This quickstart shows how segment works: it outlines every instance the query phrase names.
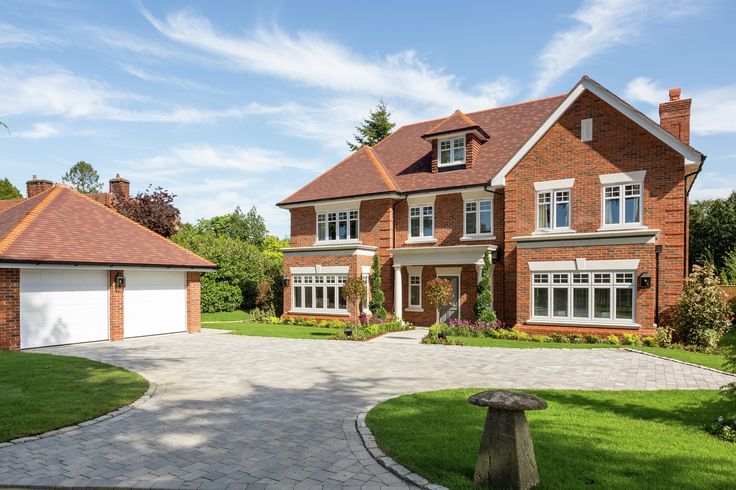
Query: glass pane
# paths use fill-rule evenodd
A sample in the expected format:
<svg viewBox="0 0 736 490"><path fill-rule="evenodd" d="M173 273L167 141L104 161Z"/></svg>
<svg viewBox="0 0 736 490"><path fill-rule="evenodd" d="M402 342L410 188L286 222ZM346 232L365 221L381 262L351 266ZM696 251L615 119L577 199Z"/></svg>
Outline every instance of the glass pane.
<svg viewBox="0 0 736 490"><path fill-rule="evenodd" d="M420 218L418 217L412 217L411 219L410 234L411 237L419 237L420 235Z"/></svg>
<svg viewBox="0 0 736 490"><path fill-rule="evenodd" d="M476 212L472 212L467 212L465 217L466 219L466 234L470 235L471 234L477 234L476 223Z"/></svg>
<svg viewBox="0 0 736 490"><path fill-rule="evenodd" d="M337 229L336 222L333 221L328 223L328 239L331 240L336 240L337 238Z"/></svg>
<svg viewBox="0 0 736 490"><path fill-rule="evenodd" d="M449 140L445 140L440 142L440 148L444 150L446 149L450 149L451 145L451 141Z"/></svg>
<svg viewBox="0 0 736 490"><path fill-rule="evenodd" d="M586 288L573 288L573 316L580 318L589 318L588 294L589 290Z"/></svg>
<svg viewBox="0 0 736 490"><path fill-rule="evenodd" d="M631 289L618 288L616 291L616 319L633 319L633 290Z"/></svg>
<svg viewBox="0 0 736 490"><path fill-rule="evenodd" d="M553 288L553 316L558 317L568 317L568 288Z"/></svg>
<svg viewBox="0 0 736 490"><path fill-rule="evenodd" d="M559 228L565 228L570 226L569 203L556 203L555 220L556 221L555 226Z"/></svg>
<svg viewBox="0 0 736 490"><path fill-rule="evenodd" d="M426 237L432 237L433 235L433 219L431 215L429 216L424 216L423 219L423 236Z"/></svg>
<svg viewBox="0 0 736 490"><path fill-rule="evenodd" d="M640 223L640 197L627 197L625 200L625 223Z"/></svg>
<svg viewBox="0 0 736 490"><path fill-rule="evenodd" d="M347 237L347 221L343 220L339 221L339 239L343 240L348 238Z"/></svg>
<svg viewBox="0 0 736 490"><path fill-rule="evenodd" d="M333 309L335 308L336 298L336 288L331 286L327 288L327 303L326 307L329 309Z"/></svg>
<svg viewBox="0 0 736 490"><path fill-rule="evenodd" d="M414 306L418 306L420 303L420 286L416 285L412 285L410 288L410 302L409 300L410 305Z"/></svg>
<svg viewBox="0 0 736 490"><path fill-rule="evenodd" d="M465 151L464 147L462 148L456 148L454 151L454 161L456 162L460 162L464 161L465 157Z"/></svg>
<svg viewBox="0 0 736 490"><path fill-rule="evenodd" d="M339 309L343 309L343 310L347 309L347 303L342 293L343 288L342 287L338 287L339 303Z"/></svg>
<svg viewBox="0 0 736 490"><path fill-rule="evenodd" d="M538 212L538 228L542 229L550 227L551 219L551 208L550 204L540 204Z"/></svg>
<svg viewBox="0 0 736 490"><path fill-rule="evenodd" d="M490 210L485 211L481 209L480 216L480 233L491 233L492 229L491 214Z"/></svg>
<svg viewBox="0 0 736 490"><path fill-rule="evenodd" d="M534 288L534 317L544 317L548 316L548 288Z"/></svg>
<svg viewBox="0 0 736 490"><path fill-rule="evenodd" d="M353 239L357 239L358 237L358 224L357 220L351 220L350 223L350 234L349 238Z"/></svg>
<svg viewBox="0 0 736 490"><path fill-rule="evenodd" d="M440 164L445 164L450 163L450 160L451 150L442 150L440 153Z"/></svg>
<svg viewBox="0 0 736 490"><path fill-rule="evenodd" d="M611 309L610 300L610 289L595 288L594 291L594 318L610 318Z"/></svg>
<svg viewBox="0 0 736 490"><path fill-rule="evenodd" d="M605 224L620 224L620 203L618 199L611 199L605 201Z"/></svg>
<svg viewBox="0 0 736 490"><path fill-rule="evenodd" d="M300 287L295 287L294 290L294 307L297 308L301 308L302 306L302 288Z"/></svg>
<svg viewBox="0 0 736 490"><path fill-rule="evenodd" d="M324 308L324 288L320 286L315 288L316 296L316 300L315 307L320 309Z"/></svg>
<svg viewBox="0 0 736 490"><path fill-rule="evenodd" d="M306 286L305 288L304 286L304 307L307 308L312 308L313 302L312 289L314 289L310 286Z"/></svg>
<svg viewBox="0 0 736 490"><path fill-rule="evenodd" d="M326 223L322 222L323 223L318 223L318 240L322 241L326 239Z"/></svg>

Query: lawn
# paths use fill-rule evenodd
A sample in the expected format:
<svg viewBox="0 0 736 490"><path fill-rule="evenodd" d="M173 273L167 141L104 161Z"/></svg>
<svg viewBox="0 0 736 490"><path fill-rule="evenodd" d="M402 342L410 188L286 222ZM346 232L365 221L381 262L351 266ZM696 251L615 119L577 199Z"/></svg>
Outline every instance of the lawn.
<svg viewBox="0 0 736 490"><path fill-rule="evenodd" d="M469 346L480 347L530 348L584 349L603 348L618 348L627 347L665 357L726 371L733 370L726 363L726 357L721 354L711 354L656 347L611 345L607 344L585 344L538 342L472 337L450 337L450 339L461 341Z"/></svg>
<svg viewBox="0 0 736 490"><path fill-rule="evenodd" d="M250 313L240 310L235 310L237 311L228 312L206 313L202 313L201 318L202 323L216 322L237 321L247 321L251 319Z"/></svg>
<svg viewBox="0 0 736 490"><path fill-rule="evenodd" d="M244 322L242 323L213 323L204 325L205 328L211 328L228 330L237 335L268 337L274 337L300 339L312 339L317 340L330 338L342 330L337 328L315 327L297 326L274 324L265 324Z"/></svg>
<svg viewBox="0 0 736 490"><path fill-rule="evenodd" d="M139 375L121 368L82 358L41 354L0 351L0 442L24 436L33 435L56 429L94 418L135 401L148 389L149 382Z"/></svg>
<svg viewBox="0 0 736 490"><path fill-rule="evenodd" d="M736 446L708 434L703 428L717 417L734 410L716 391L588 391L528 390L550 403L547 410L528 413L541 480L540 489L573 488L659 488L663 489L680 488L699 489L732 488L736 477ZM475 488L472 477L486 410L467 404L467 397L483 389L459 389L402 396L380 404L368 414L367 422L382 449L401 463L433 482L455 489Z"/></svg>

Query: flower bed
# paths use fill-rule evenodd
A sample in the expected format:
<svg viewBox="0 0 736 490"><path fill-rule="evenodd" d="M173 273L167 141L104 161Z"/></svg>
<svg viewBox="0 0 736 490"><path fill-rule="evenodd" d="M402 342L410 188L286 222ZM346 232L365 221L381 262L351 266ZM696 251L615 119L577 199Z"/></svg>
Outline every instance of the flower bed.
<svg viewBox="0 0 736 490"><path fill-rule="evenodd" d="M364 323L357 327L353 327L352 334L349 336L342 332L330 338L336 340L366 341L384 334L397 331L410 330L415 328L410 323L397 319L387 320L375 319L371 319L368 323Z"/></svg>

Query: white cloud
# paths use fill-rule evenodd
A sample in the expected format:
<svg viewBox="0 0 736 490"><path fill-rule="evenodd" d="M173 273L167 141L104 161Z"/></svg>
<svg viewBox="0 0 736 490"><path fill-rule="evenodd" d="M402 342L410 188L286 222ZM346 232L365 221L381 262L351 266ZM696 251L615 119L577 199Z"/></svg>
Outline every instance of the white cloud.
<svg viewBox="0 0 736 490"><path fill-rule="evenodd" d="M736 133L736 84L724 86L683 92L683 98L692 97L691 120L691 130L693 134L706 135L728 133ZM655 105L668 100L668 91L657 82L645 77L638 77L628 83L626 88L625 97L632 102L642 102Z"/></svg>
<svg viewBox="0 0 736 490"><path fill-rule="evenodd" d="M15 47L33 45L38 44L41 40L41 38L35 34L25 31L19 29L10 24L4 22L0 22L0 46L5 47Z"/></svg>
<svg viewBox="0 0 736 490"><path fill-rule="evenodd" d="M137 67L129 65L122 65L121 68L129 74L135 77L148 82L167 85L189 90L197 90L211 92L217 92L216 90L206 85L184 78L174 76L158 75Z"/></svg>
<svg viewBox="0 0 736 490"><path fill-rule="evenodd" d="M47 123L34 123L30 129L13 133L14 136L22 138L35 139L43 139L59 135L59 129L54 125Z"/></svg>
<svg viewBox="0 0 736 490"><path fill-rule="evenodd" d="M630 0L585 0L581 6L570 16L576 23L573 27L556 33L540 53L538 60L539 68L537 77L533 87L533 96L540 96L546 94L549 88L566 73L587 60L614 46L629 43L641 34L650 23L667 21L695 11L698 7L690 0L660 0L652 1Z"/></svg>
<svg viewBox="0 0 736 490"><path fill-rule="evenodd" d="M249 114L247 108L229 108L218 110L166 105L152 99L135 94L116 90L104 83L55 67L9 67L0 65L0 106L3 114L28 114L132 122L159 122L191 124L212 122L218 119L243 117Z"/></svg>
<svg viewBox="0 0 736 490"><path fill-rule="evenodd" d="M336 92L403 98L417 102L443 108L461 108L465 111L496 106L516 93L516 85L511 79L503 78L463 90L457 77L428 66L415 52L410 50L388 55L381 59L369 60L338 43L315 33L300 33L292 35L276 27L270 29L258 28L248 35L237 37L217 32L206 18L186 11L168 15L163 22L141 7L142 13L157 30L169 38L230 61L236 67L246 70Z"/></svg>

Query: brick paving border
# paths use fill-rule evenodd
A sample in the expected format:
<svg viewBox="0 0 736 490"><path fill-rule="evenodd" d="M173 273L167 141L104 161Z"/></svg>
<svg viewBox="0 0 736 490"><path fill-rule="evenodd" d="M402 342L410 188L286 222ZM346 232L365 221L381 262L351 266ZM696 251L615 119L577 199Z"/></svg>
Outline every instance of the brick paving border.
<svg viewBox="0 0 736 490"><path fill-rule="evenodd" d="M708 370L714 372L732 377L736 383L736 373L729 372L706 366L672 358L666 357L632 348L625 347L624 350L664 360L671 361L685 365Z"/></svg>
<svg viewBox="0 0 736 490"><path fill-rule="evenodd" d="M0 448L16 445L56 436L87 427L102 422L118 417L142 405L152 398L159 390L159 383L149 381L149 386L145 393L134 402L92 419L42 433L37 435L20 437L6 442L0 443ZM164 388L161 392L165 391L165 383Z"/></svg>

